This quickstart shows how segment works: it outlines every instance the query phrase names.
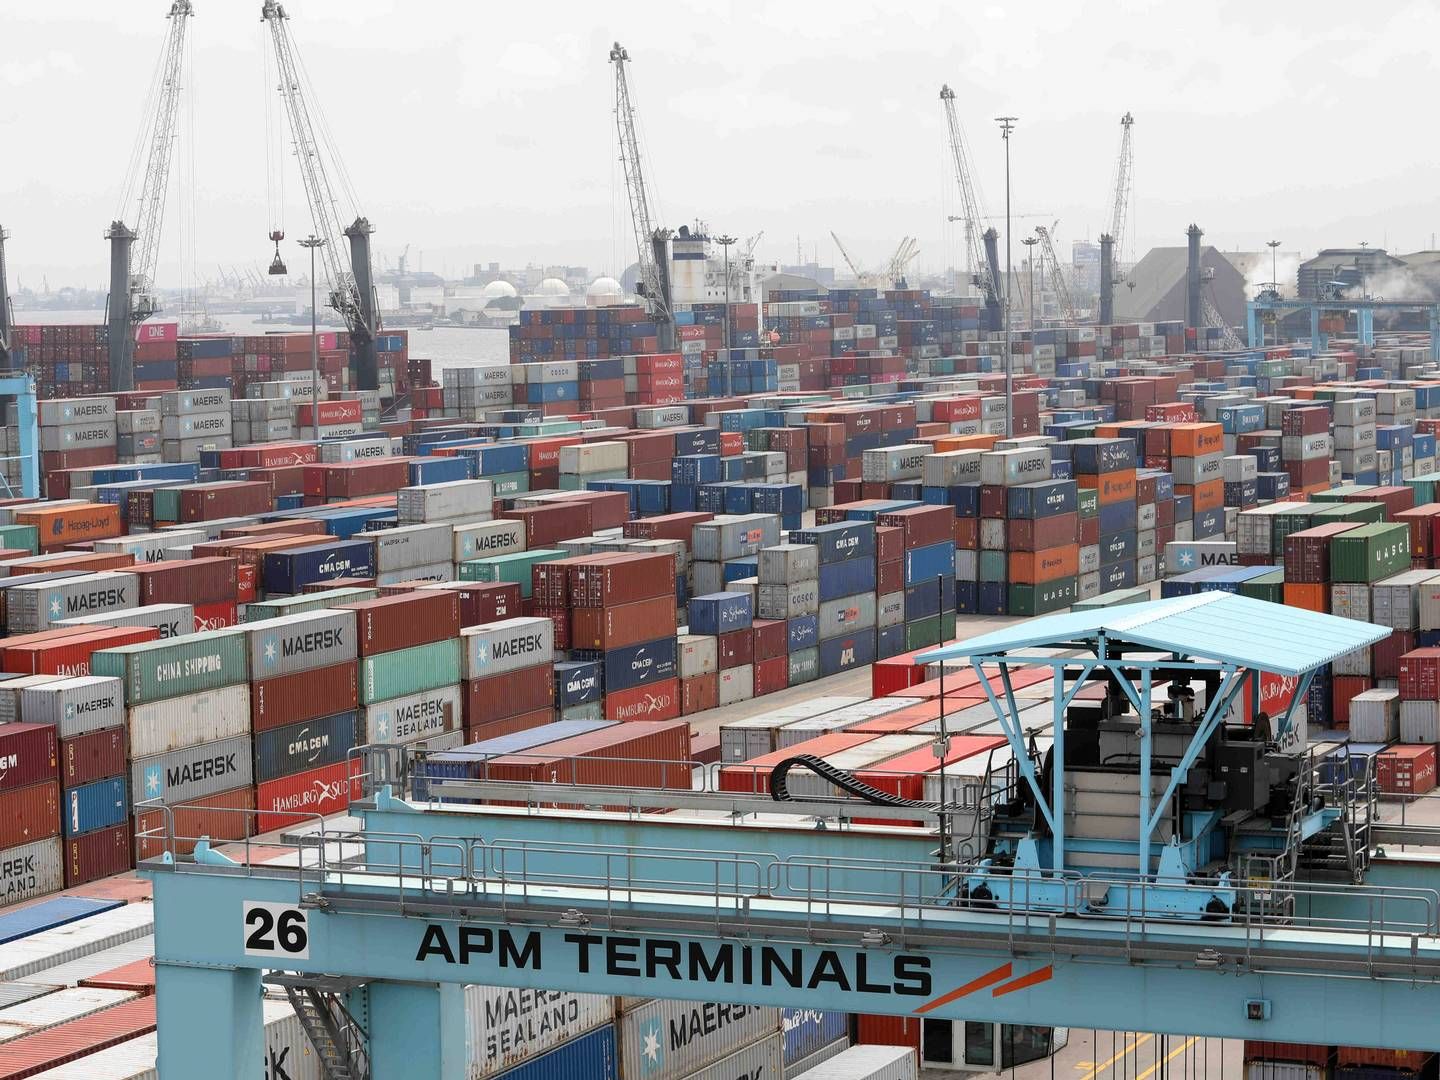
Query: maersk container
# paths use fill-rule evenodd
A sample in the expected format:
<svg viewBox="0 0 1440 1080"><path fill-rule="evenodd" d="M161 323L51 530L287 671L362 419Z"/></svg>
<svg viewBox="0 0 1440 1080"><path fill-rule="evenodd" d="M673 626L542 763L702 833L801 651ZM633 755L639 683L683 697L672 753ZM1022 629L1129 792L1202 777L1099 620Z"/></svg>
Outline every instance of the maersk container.
<svg viewBox="0 0 1440 1080"><path fill-rule="evenodd" d="M128 818L130 805L125 777L111 777L65 791L62 797L62 823L64 835L69 838L122 823Z"/></svg>
<svg viewBox="0 0 1440 1080"><path fill-rule="evenodd" d="M910 1046L862 1045L849 1048L808 1071L797 1075L796 1080L915 1080L918 1074L917 1051Z"/></svg>
<svg viewBox="0 0 1440 1080"><path fill-rule="evenodd" d="M452 561L458 563L473 559L514 553L524 550L526 542L524 522L508 519L455 525L453 531Z"/></svg>
<svg viewBox="0 0 1440 1080"><path fill-rule="evenodd" d="M91 659L91 675L119 677L124 681L126 705L132 706L248 681L248 669L245 638L240 631L226 629L175 639L150 641L96 652Z"/></svg>
<svg viewBox="0 0 1440 1080"><path fill-rule="evenodd" d="M250 731L251 709L249 684L241 683L213 690L173 697L130 708L127 719L131 757L151 757L197 745L246 735Z"/></svg>
<svg viewBox="0 0 1440 1080"><path fill-rule="evenodd" d="M463 669L466 680L501 674L520 668L554 661L554 624L549 618L520 617L464 629L460 637L464 648Z"/></svg>
<svg viewBox="0 0 1440 1080"><path fill-rule="evenodd" d="M0 901L8 905L63 889L63 841L58 837L50 837L0 851ZM5 916L0 918L0 941L6 940Z"/></svg>
<svg viewBox="0 0 1440 1080"><path fill-rule="evenodd" d="M333 666L354 660L356 656L356 615L354 611L320 610L243 624L240 630L247 640L250 678L265 679L311 669Z"/></svg>
<svg viewBox="0 0 1440 1080"><path fill-rule="evenodd" d="M253 782L252 739L248 736L241 736L190 747L154 757L134 757L131 766L131 788L136 802L158 799L170 806L235 788L252 786Z"/></svg>
<svg viewBox="0 0 1440 1080"><path fill-rule="evenodd" d="M374 550L369 540L357 538L265 553L263 567L264 588L267 593L300 593L307 584L339 578L371 578L375 575Z"/></svg>
<svg viewBox="0 0 1440 1080"><path fill-rule="evenodd" d="M464 988L466 1015L466 1080L482 1080L517 1066L600 1027L614 1023L615 999L608 995L469 985Z"/></svg>
<svg viewBox="0 0 1440 1080"><path fill-rule="evenodd" d="M417 693L460 681L462 643L461 639L448 639L421 646L368 656L359 660L360 701L364 705Z"/></svg>
<svg viewBox="0 0 1440 1080"><path fill-rule="evenodd" d="M451 684L371 704L360 711L356 737L359 744L403 744L434 737L459 729L462 724L462 690L460 684Z"/></svg>
<svg viewBox="0 0 1440 1080"><path fill-rule="evenodd" d="M269 730L257 734L254 738L256 783L261 783L344 761L355 744L358 714L350 711Z"/></svg>
<svg viewBox="0 0 1440 1080"><path fill-rule="evenodd" d="M6 625L10 634L40 632L59 620L94 613L135 607L138 591L135 575L114 571L105 571L62 580L22 585L8 590L6 598Z"/></svg>
<svg viewBox="0 0 1440 1080"><path fill-rule="evenodd" d="M660 999L654 999L625 1010L617 1024L623 1076L653 1080L677 1080L690 1075L767 1036L779 1040L780 1010L772 1007Z"/></svg>
<svg viewBox="0 0 1440 1080"><path fill-rule="evenodd" d="M502 1080L618 1080L621 1074L617 1053L616 1028L612 1023L564 1043L557 1048L503 1073L495 1074Z"/></svg>
<svg viewBox="0 0 1440 1080"><path fill-rule="evenodd" d="M451 562L453 550L452 528L444 523L405 525L392 529L379 530L370 534L375 550L375 565L377 572L382 574L403 569Z"/></svg>
<svg viewBox="0 0 1440 1080"><path fill-rule="evenodd" d="M152 627L159 631L162 640L196 633L193 605L181 603L161 603L123 610L115 610L61 620L51 624L55 627L81 626L86 627Z"/></svg>
<svg viewBox="0 0 1440 1080"><path fill-rule="evenodd" d="M429 523L460 518L475 520L491 516L493 512L494 490L492 482L487 479L472 479L400 489L397 498L397 517L401 524Z"/></svg>

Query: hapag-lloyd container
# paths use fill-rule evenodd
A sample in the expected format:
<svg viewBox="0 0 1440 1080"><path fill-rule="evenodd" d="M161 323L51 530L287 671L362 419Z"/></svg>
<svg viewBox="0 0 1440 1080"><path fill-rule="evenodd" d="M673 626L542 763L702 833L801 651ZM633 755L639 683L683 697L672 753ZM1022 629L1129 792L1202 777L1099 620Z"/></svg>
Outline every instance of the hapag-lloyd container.
<svg viewBox="0 0 1440 1080"><path fill-rule="evenodd" d="M418 487L400 488L397 498L397 517L401 524L427 523L459 518L475 521L487 518L493 514L494 490L492 481L484 479L454 481Z"/></svg>
<svg viewBox="0 0 1440 1080"><path fill-rule="evenodd" d="M304 815L326 815L343 812L351 799L359 797L358 773L361 765L357 758L259 784L256 788L257 832L266 832L292 826L308 819Z"/></svg>
<svg viewBox="0 0 1440 1080"><path fill-rule="evenodd" d="M380 530L370 535L375 548L375 567L378 573L385 573L401 569L452 561L454 544L451 526L441 523L402 526L397 528Z"/></svg>
<svg viewBox="0 0 1440 1080"><path fill-rule="evenodd" d="M246 641L242 633L238 629L213 631L181 638L140 643L97 652L91 659L91 675L115 676L124 681L126 703L131 706L246 681L248 677Z"/></svg>
<svg viewBox="0 0 1440 1080"><path fill-rule="evenodd" d="M255 681L251 685L251 718L253 730L257 732L356 708L359 702L358 675L355 663L348 661L336 665Z"/></svg>
<svg viewBox="0 0 1440 1080"><path fill-rule="evenodd" d="M554 656L554 623L548 618L520 617L462 630L460 640L464 647L464 678L471 679L486 677L553 660Z"/></svg>
<svg viewBox="0 0 1440 1080"><path fill-rule="evenodd" d="M354 710L269 730L255 735L255 779L260 783L342 762L355 744L358 715Z"/></svg>
<svg viewBox="0 0 1440 1080"><path fill-rule="evenodd" d="M469 985L465 986L467 1080L481 1080L503 1072L597 1028L610 1024L615 1017L615 999L607 995Z"/></svg>
<svg viewBox="0 0 1440 1080"><path fill-rule="evenodd" d="M12 723L0 725L0 791L12 790L55 779L58 774L59 752L55 728L37 723Z"/></svg>
<svg viewBox="0 0 1440 1080"><path fill-rule="evenodd" d="M131 788L135 802L159 799L169 806L253 783L252 741L247 735L190 747L153 757L134 757L131 764Z"/></svg>
<svg viewBox="0 0 1440 1080"><path fill-rule="evenodd" d="M461 686L452 684L372 704L360 711L356 736L359 744L400 744L413 742L457 730L461 724L462 710Z"/></svg>
<svg viewBox="0 0 1440 1080"><path fill-rule="evenodd" d="M52 837L25 843L0 852L0 907L63 889L63 873L62 840Z"/></svg>
<svg viewBox="0 0 1440 1080"><path fill-rule="evenodd" d="M780 1012L778 1008L731 1004L655 999L624 1011L617 1025L623 1076L652 1080L680 1080L732 1054L736 1050L768 1037L774 1039L779 1052Z"/></svg>
<svg viewBox="0 0 1440 1080"><path fill-rule="evenodd" d="M360 703L367 705L459 682L463 640L448 639L416 647L372 655L359 659Z"/></svg>
<svg viewBox="0 0 1440 1080"><path fill-rule="evenodd" d="M138 593L136 576L113 570L57 581L18 586L8 591L6 605L7 626L10 634L39 632L61 619L119 609L132 608L136 605Z"/></svg>
<svg viewBox="0 0 1440 1080"><path fill-rule="evenodd" d="M459 597L453 592L434 590L418 590L342 606L342 610L353 612L356 619L356 652L361 656L413 647L439 640L458 637L461 631Z"/></svg>
<svg viewBox="0 0 1440 1080"><path fill-rule="evenodd" d="M110 776L120 775L125 771L127 756L125 730L118 726L60 740L59 780L64 790Z"/></svg>
<svg viewBox="0 0 1440 1080"><path fill-rule="evenodd" d="M183 695L133 707L128 711L130 753L133 758L152 757L198 745L247 735L250 730L251 704L250 685L243 683L190 695Z"/></svg>
<svg viewBox="0 0 1440 1080"><path fill-rule="evenodd" d="M50 625L60 627L93 627L102 626L125 627L148 627L156 629L162 639L182 636L196 633L194 607L187 603L162 603L122 610L115 610L61 620Z"/></svg>
<svg viewBox="0 0 1440 1080"><path fill-rule="evenodd" d="M356 615L350 610L322 610L244 624L241 631L248 641L249 671L252 678L266 678L335 665L354 660L356 656Z"/></svg>

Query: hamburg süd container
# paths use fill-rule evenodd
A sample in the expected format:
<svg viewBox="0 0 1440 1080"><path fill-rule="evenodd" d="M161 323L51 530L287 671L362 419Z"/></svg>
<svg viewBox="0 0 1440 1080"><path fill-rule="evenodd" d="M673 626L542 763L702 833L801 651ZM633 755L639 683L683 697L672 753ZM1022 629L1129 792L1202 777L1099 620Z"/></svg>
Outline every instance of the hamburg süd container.
<svg viewBox="0 0 1440 1080"><path fill-rule="evenodd" d="M351 799L359 796L358 774L360 761L352 759L261 783L256 786L256 831L261 833L292 826L307 820L306 815L325 815L343 812Z"/></svg>

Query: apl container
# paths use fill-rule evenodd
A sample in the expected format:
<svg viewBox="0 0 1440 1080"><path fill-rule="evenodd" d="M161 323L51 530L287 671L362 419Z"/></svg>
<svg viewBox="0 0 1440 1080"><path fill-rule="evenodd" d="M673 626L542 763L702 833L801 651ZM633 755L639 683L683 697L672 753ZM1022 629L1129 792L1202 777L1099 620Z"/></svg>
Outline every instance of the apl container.
<svg viewBox="0 0 1440 1080"><path fill-rule="evenodd" d="M126 704L131 706L247 681L248 669L245 638L239 630L219 630L176 639L147 642L96 652L91 659L91 675L119 677L124 683Z"/></svg>
<svg viewBox="0 0 1440 1080"><path fill-rule="evenodd" d="M643 1077L647 1080L681 1080L734 1053L738 1049L767 1038L773 1041L779 1054L780 1009L745 1005L655 999L623 1012L618 1025L622 1070L624 1077Z"/></svg>
<svg viewBox="0 0 1440 1080"><path fill-rule="evenodd" d="M469 985L465 987L467 1080L482 1080L520 1065L589 1032L612 1023L615 1015L615 999L607 995Z"/></svg>
<svg viewBox="0 0 1440 1080"><path fill-rule="evenodd" d="M136 802L159 799L169 806L253 783L252 741L247 735L190 747L154 757L134 758L130 774L133 796Z"/></svg>
<svg viewBox="0 0 1440 1080"><path fill-rule="evenodd" d="M251 687L242 683L196 694L183 695L133 707L127 713L131 757L152 757L193 746L247 735L250 731L251 711Z"/></svg>

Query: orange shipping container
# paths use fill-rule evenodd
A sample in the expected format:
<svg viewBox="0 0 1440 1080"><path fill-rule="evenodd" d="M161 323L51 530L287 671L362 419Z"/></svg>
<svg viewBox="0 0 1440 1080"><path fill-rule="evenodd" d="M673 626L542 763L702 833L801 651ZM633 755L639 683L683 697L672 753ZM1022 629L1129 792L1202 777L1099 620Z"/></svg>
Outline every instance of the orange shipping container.
<svg viewBox="0 0 1440 1080"><path fill-rule="evenodd" d="M14 516L15 524L37 526L42 551L51 551L79 541L117 538L123 533L119 507L115 505L87 503L69 506L19 511Z"/></svg>
<svg viewBox="0 0 1440 1080"><path fill-rule="evenodd" d="M1328 586L1324 584L1310 584L1287 582L1284 585L1283 597L1285 606L1309 610L1321 613L1328 613Z"/></svg>
<svg viewBox="0 0 1440 1080"><path fill-rule="evenodd" d="M1222 452L1224 448L1223 428L1219 423L1207 422L1168 424L1170 431L1170 451L1172 456L1187 457L1198 457L1217 452Z"/></svg>
<svg viewBox="0 0 1440 1080"><path fill-rule="evenodd" d="M1008 580L1021 584L1039 584L1078 574L1078 545L1067 545L1048 549L1038 552L1011 552L1008 558Z"/></svg>
<svg viewBox="0 0 1440 1080"><path fill-rule="evenodd" d="M1201 511L1223 507L1224 500L1224 481L1219 479L1192 486L1176 485L1175 490L1176 495L1190 495L1192 499L1192 511Z"/></svg>
<svg viewBox="0 0 1440 1080"><path fill-rule="evenodd" d="M1101 474L1077 474L1076 481L1079 488L1096 490L1100 504L1108 504L1133 500L1136 496L1136 470L1131 469Z"/></svg>

